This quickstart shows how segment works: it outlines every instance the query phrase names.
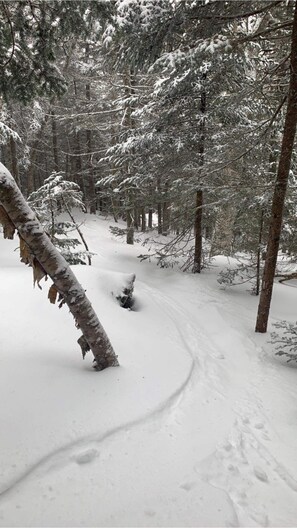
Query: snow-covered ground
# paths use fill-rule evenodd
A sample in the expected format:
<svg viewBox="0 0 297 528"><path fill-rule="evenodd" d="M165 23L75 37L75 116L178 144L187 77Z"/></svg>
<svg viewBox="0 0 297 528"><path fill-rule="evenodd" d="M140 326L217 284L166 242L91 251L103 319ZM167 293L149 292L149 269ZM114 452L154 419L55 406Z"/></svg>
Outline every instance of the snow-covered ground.
<svg viewBox="0 0 297 528"><path fill-rule="evenodd" d="M49 282L43 282L43 291L33 290L31 270L18 262L17 241L0 240L0 400L1 404L0 475L0 526L136 526L189 526L196 527L297 526L297 370L273 354L268 335L254 334L257 299L246 292L246 285L223 291L215 280L226 259L217 258L210 270L195 276L174 270L160 269L150 262L140 263L136 256L145 251L143 247L129 246L112 237L108 230L111 221L89 215L83 230L92 251L96 253L92 267L78 266L73 269L84 286L117 352L121 366L98 373L92 370L90 354L83 363L76 340L79 336L67 308L58 309L47 301ZM272 309L272 319L296 319L297 289L276 283ZM122 273L136 273L135 296L135 311L122 310L111 293L122 280Z"/></svg>

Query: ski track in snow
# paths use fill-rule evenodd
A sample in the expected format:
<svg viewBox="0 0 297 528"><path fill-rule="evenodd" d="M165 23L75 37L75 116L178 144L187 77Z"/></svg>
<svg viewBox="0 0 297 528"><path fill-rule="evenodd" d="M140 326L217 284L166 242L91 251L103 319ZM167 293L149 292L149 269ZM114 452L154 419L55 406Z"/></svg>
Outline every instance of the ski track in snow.
<svg viewBox="0 0 297 528"><path fill-rule="evenodd" d="M254 490L256 482L268 485L278 479L293 493L297 493L297 482L287 469L270 453L268 445L270 439L269 427L259 409L259 400L253 389L258 384L254 381L248 386L243 388L239 397L234 403L234 414L237 415L229 435L206 460L200 461L194 468L200 479L225 494L233 514L233 520L228 522L228 526L271 526L266 506L257 503ZM220 399L224 399L217 363L219 355L216 345L203 330L191 321L191 313L187 310L178 307L172 298L142 283L143 290L149 293L154 302L162 307L174 325L184 348L192 359L192 365L187 377L168 399L160 404L154 411L133 421L119 425L100 435L94 434L82 438L50 453L32 465L29 469L6 486L0 493L0 502L28 483L31 479L42 478L53 471L59 470L74 462L78 464L89 464L98 457L104 441L134 430L152 421L162 422L179 407L187 390L195 390L196 384L205 384L218 395ZM222 305L214 298L213 307L222 315ZM194 485L186 481L181 487L187 491ZM187 321L186 329L181 327L179 320ZM196 308L203 307L203 298ZM256 358L252 368L256 371Z"/></svg>
<svg viewBox="0 0 297 528"><path fill-rule="evenodd" d="M191 367L186 378L167 399L159 404L151 413L113 428L101 435L93 434L79 439L51 452L34 463L22 474L13 479L10 483L6 484L4 488L0 489L0 502L7 497L22 485L25 485L28 479L42 476L54 470L60 469L75 460L79 464L90 463L98 454L97 446L107 440L114 436L132 429L157 418L162 420L163 416L168 414L178 405L183 394L190 382L195 368L195 362L194 355L181 329L176 325L180 339L185 349L192 359ZM172 314L176 313L180 315L181 311L170 308L170 302L162 295L162 303L167 303L166 311L170 320L175 324L177 320ZM160 294L155 295L153 288L145 288L151 293L155 303L162 304L157 300Z"/></svg>
<svg viewBox="0 0 297 528"><path fill-rule="evenodd" d="M229 526L270 526L270 521L266 505L258 504L253 489L257 481L268 485L277 481L285 486L289 492L293 492L293 501L296 501L296 516L297 514L297 498L295 494L297 490L297 481L286 467L278 461L270 451L269 446L270 436L269 432L270 426L261 410L262 404L256 389L262 379L255 380L253 376L251 383L244 388L242 397L234 402L234 412L237 416L229 436L206 461L198 464L195 469L209 485L226 493L235 514L234 520ZM212 361L203 361L199 355L199 365L203 365L203 374L206 378L208 383L213 381L216 391L223 396L215 384L219 379L214 370ZM224 319L228 319L225 313L225 306L217 300L211 291L204 290L204 294L213 298L211 302ZM214 345L210 344L208 339L199 328L200 339L202 337L208 341L207 351L211 353L213 359L219 358ZM255 377L259 377L257 366L258 360L255 356L252 370ZM157 296L166 304L172 305L168 298L158 292ZM184 310L173 308L176 312L181 314L189 320L190 314ZM203 300L196 307L197 311L204 305ZM234 332L239 333L236 329L231 327ZM187 342L190 337L187 333ZM228 320L228 328L230 324Z"/></svg>
<svg viewBox="0 0 297 528"><path fill-rule="evenodd" d="M209 286L199 290L200 298L195 300L195 313L178 305L178 300L142 282L142 290L148 293L155 303L161 306L173 325L184 350L190 355L192 362L187 376L171 395L157 406L152 412L112 428L104 433L88 435L55 450L35 462L23 473L5 484L0 493L0 504L4 505L6 500L17 491L24 489L30 482L46 477L50 473L61 470L70 464L86 465L95 461L99 456L105 441L112 438L120 442L122 434L139 432L140 426L157 422L163 424L171 414L181 413L181 420L188 403L187 396L204 386L213 397L217 397L223 411L233 401L231 412L232 418L227 436L220 439L214 450L204 459L193 460L193 468L198 480L204 482L224 495L233 513L232 518L225 526L235 527L258 526L278 526L278 518L270 511L281 492L288 502L291 518L297 520L297 480L272 452L269 445L275 433L273 427L266 415L258 388L264 380L264 373L259 370L259 352L253 357L246 358L248 372L242 380L244 385L231 385L229 399L225 393L226 388L222 380L224 374L220 360L224 360L217 335L212 336L202 328L203 324L196 315L207 303L208 313L204 316L209 318L214 310L233 337L245 349L256 347L252 339L246 344L242 335L232 324L237 309L219 301ZM196 480L187 479L179 486L186 492L191 492L196 487ZM277 373L273 367L266 367L272 386L279 381ZM203 402L196 402L195 411L201 412ZM154 512L148 511L146 515L153 518ZM170 376L170 363L166 374ZM261 486L262 495L257 494ZM161 428L158 434L162 434Z"/></svg>

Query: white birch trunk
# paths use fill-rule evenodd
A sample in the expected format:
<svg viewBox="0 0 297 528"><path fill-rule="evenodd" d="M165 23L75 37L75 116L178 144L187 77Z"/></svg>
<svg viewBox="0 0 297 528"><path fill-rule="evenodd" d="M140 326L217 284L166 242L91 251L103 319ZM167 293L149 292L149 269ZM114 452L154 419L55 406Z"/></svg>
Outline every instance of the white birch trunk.
<svg viewBox="0 0 297 528"><path fill-rule="evenodd" d="M83 335L78 341L82 349L83 357L87 350L91 350L95 358L94 365L97 370L102 370L111 366L118 366L118 361L108 337L83 289L66 261L51 242L33 212L28 205L8 170L0 162L0 202L21 237L29 248L31 253L50 277L67 305Z"/></svg>

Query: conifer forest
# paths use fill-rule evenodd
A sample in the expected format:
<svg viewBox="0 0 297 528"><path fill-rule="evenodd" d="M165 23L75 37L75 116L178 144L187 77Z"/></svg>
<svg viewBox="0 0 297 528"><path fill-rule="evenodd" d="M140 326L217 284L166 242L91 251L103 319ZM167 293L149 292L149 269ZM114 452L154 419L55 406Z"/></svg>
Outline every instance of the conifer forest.
<svg viewBox="0 0 297 528"><path fill-rule="evenodd" d="M0 1L0 423L0 526L103 526L202 527L297 526L296 398L297 336L297 154L296 143L297 107L297 0L4 0Z"/></svg>

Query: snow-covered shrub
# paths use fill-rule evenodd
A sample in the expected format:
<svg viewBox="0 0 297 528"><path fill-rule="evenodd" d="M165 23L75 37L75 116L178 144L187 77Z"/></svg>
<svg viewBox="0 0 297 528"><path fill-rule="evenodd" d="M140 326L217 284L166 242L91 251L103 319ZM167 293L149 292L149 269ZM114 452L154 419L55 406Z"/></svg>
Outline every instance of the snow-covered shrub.
<svg viewBox="0 0 297 528"><path fill-rule="evenodd" d="M297 323L290 323L286 321L281 321L274 324L276 328L281 330L281 332L273 332L271 335L271 344L275 345L276 355L281 356L285 356L288 363L292 361L297 362Z"/></svg>
<svg viewBox="0 0 297 528"><path fill-rule="evenodd" d="M220 284L226 287L229 286L238 285L246 283L250 284L250 290L251 294L258 294L257 289L257 268L255 263L252 260L250 261L239 262L235 268L228 267L220 272L217 280Z"/></svg>

